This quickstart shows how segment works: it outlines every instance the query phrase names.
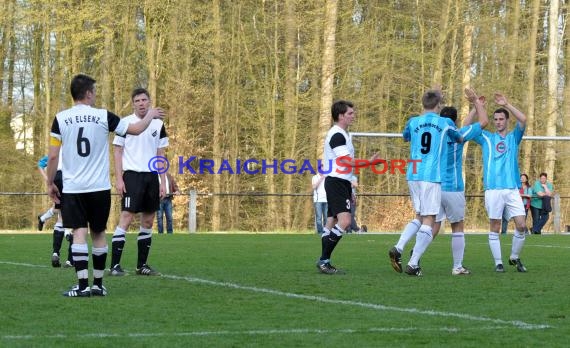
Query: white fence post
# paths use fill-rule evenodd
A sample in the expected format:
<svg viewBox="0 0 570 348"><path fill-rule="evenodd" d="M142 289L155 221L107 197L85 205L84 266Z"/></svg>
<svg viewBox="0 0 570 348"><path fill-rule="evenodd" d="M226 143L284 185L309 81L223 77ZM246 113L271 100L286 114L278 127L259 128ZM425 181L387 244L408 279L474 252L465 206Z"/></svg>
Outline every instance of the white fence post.
<svg viewBox="0 0 570 348"><path fill-rule="evenodd" d="M555 193L553 203L553 225L554 233L557 234L561 233L561 211L560 204L561 206L560 195L557 193Z"/></svg>
<svg viewBox="0 0 570 348"><path fill-rule="evenodd" d="M197 214L197 195L195 190L190 190L189 193L190 198L189 201L189 214L188 219L189 229L189 233L195 233L196 231L197 222L196 218Z"/></svg>

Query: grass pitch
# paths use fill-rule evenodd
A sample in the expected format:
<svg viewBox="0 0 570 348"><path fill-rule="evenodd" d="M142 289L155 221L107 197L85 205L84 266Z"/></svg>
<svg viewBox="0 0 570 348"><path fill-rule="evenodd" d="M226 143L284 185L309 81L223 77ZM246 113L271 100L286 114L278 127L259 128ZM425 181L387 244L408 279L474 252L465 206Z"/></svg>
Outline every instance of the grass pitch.
<svg viewBox="0 0 570 348"><path fill-rule="evenodd" d="M104 298L65 298L60 294L76 282L73 270L50 268L51 234L2 234L0 238L0 300L0 347L116 347L318 347L380 347L384 346L469 347L504 346L514 347L567 346L570 332L570 285L568 263L570 236L528 236L521 258L528 269L528 273L517 273L513 267L507 265L512 235L501 237L506 273L496 275L485 235L466 235L467 246L464 265L473 271L471 276L451 276L450 235L439 236L432 244L422 259L423 277L417 278L393 272L387 255L388 249L397 241L398 235L345 235L333 255L333 264L347 272L343 275L322 275L317 272L315 262L320 254L320 238L316 235L244 235L196 234L154 235L149 264L163 273L163 277L145 277L133 275L136 264L136 234L128 234L122 265L130 274L122 278L105 277L105 284L110 294Z"/></svg>

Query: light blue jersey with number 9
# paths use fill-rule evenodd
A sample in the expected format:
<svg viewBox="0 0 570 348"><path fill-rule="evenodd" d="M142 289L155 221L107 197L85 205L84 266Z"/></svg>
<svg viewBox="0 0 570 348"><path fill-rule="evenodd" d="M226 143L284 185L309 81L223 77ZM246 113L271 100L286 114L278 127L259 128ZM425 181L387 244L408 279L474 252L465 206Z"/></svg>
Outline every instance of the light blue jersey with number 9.
<svg viewBox="0 0 570 348"><path fill-rule="evenodd" d="M407 123L403 132L403 139L411 143L410 148L410 156L406 176L408 181L422 181L440 183L442 180L442 160L447 159L447 142L448 138L456 142L462 142L462 137L455 125L449 118L444 118L433 112L428 113L410 118Z"/></svg>

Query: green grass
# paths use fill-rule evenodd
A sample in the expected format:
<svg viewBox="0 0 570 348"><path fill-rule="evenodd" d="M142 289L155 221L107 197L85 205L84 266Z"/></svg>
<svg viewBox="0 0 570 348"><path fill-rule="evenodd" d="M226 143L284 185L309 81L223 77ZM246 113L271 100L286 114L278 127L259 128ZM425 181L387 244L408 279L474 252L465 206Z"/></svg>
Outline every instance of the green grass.
<svg viewBox="0 0 570 348"><path fill-rule="evenodd" d="M486 235L466 235L467 246L464 264L472 270L472 276L458 277L451 276L450 236L437 237L421 260L425 276L417 278L395 273L389 265L387 251L397 241L398 235L348 235L342 240L333 256L333 263L347 272L343 275L328 276L316 273L315 262L320 253L320 241L317 235L155 235L149 263L163 273L163 277L143 277L132 275L136 259L136 235L128 234L122 266L132 274L121 278L104 278L110 294L104 298L64 298L60 293L76 282L74 272L68 269L52 269L49 263L51 240L50 234L18 235L0 234L0 318L0 347L80 347L135 347L379 347L383 346L472 347L502 346L509 347L566 346L570 330L570 285L568 268L569 236L528 236L522 256L529 273L519 274L509 265L505 274L494 273ZM501 237L504 260L509 256L511 237Z"/></svg>

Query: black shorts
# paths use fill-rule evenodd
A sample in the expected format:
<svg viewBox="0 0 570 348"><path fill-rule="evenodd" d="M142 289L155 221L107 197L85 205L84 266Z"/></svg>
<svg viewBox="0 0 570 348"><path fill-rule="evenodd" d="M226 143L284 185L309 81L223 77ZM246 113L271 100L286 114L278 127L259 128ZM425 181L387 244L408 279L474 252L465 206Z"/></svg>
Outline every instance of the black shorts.
<svg viewBox="0 0 570 348"><path fill-rule="evenodd" d="M159 209L160 201L159 189L160 187L157 173L145 172L125 171L123 174L123 179L126 191L123 196L121 204L122 211L127 211L135 213L144 212L148 213L155 212Z"/></svg>
<svg viewBox="0 0 570 348"><path fill-rule="evenodd" d="M89 227L92 232L97 233L105 231L109 215L111 204L111 197L110 190L84 193L66 193L62 208L62 215L64 227L73 229Z"/></svg>
<svg viewBox="0 0 570 348"><path fill-rule="evenodd" d="M351 184L348 180L327 176L324 185L326 193L328 205L327 217L337 217L337 214L345 212L351 213L351 207L352 189Z"/></svg>
<svg viewBox="0 0 570 348"><path fill-rule="evenodd" d="M59 169L56 173L54 180L54 183L58 189L60 193L60 203L56 203L54 207L56 209L60 209L62 208L63 194L63 188L62 171L60 170Z"/></svg>

